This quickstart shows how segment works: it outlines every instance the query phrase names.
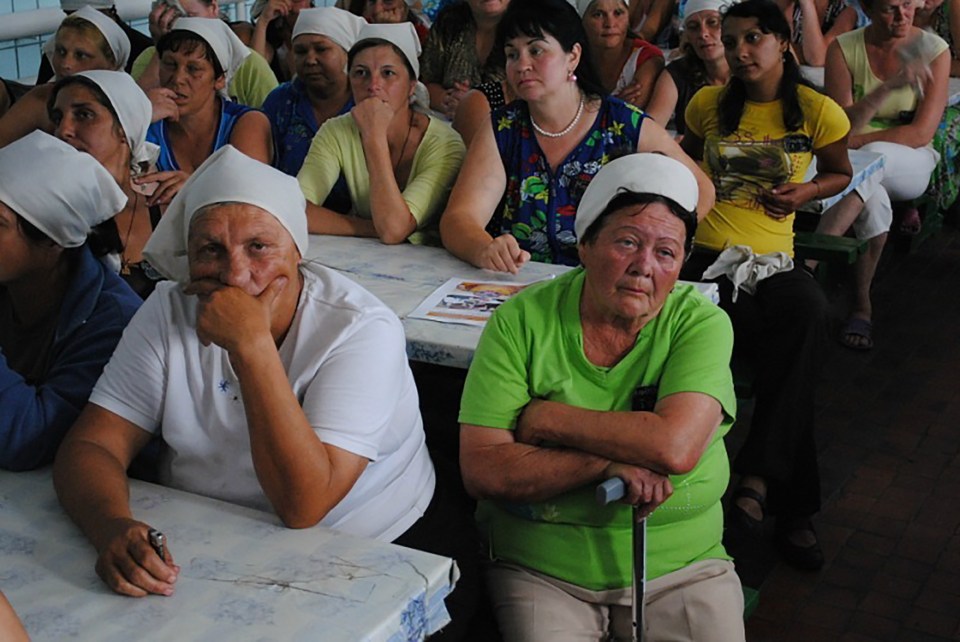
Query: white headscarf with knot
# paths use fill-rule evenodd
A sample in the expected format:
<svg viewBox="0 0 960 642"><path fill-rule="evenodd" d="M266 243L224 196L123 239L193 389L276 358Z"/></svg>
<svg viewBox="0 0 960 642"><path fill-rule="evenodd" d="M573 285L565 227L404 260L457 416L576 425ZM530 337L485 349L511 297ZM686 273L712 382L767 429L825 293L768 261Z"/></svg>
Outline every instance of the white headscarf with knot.
<svg viewBox="0 0 960 642"><path fill-rule="evenodd" d="M368 24L365 19L348 11L334 7L321 7L301 10L292 32L292 40L303 34L313 34L327 37L341 47L345 51L349 51L355 43L362 29Z"/></svg>
<svg viewBox="0 0 960 642"><path fill-rule="evenodd" d="M195 33L209 45L225 74L226 83L224 89L221 93L226 97L226 89L238 68L250 54L250 51L228 25L223 21L217 18L181 17L174 21L171 30L185 30Z"/></svg>
<svg viewBox="0 0 960 642"><path fill-rule="evenodd" d="M127 202L126 196L106 169L93 157L42 131L34 132L0 149L0 201L44 233L62 248L78 247L84 244L92 227L111 218L124 208ZM37 177L43 177L43 185L38 186Z"/></svg>
<svg viewBox="0 0 960 642"><path fill-rule="evenodd" d="M592 3L596 0L568 0L568 2L576 8L580 16L583 17ZM629 0L620 0L625 6L629 7Z"/></svg>
<svg viewBox="0 0 960 642"><path fill-rule="evenodd" d="M90 80L104 93L116 113L131 151L131 170L136 174L140 172L142 163L154 163L159 155L159 146L146 141L147 131L151 122L152 108L150 100L129 74L119 71L92 70L80 72L76 75Z"/></svg>
<svg viewBox="0 0 960 642"><path fill-rule="evenodd" d="M635 153L620 157L604 165L591 181L580 200L574 221L576 237L581 240L589 228L606 209L609 203L620 193L652 194L670 199L687 211L695 211L699 195L698 185L692 172L682 163L670 157L656 153Z"/></svg>
<svg viewBox="0 0 960 642"><path fill-rule="evenodd" d="M688 0L684 7L682 20L698 12L708 10L722 12L731 5L736 3L737 0Z"/></svg>
<svg viewBox="0 0 960 642"><path fill-rule="evenodd" d="M419 56L422 50L419 38L413 25L409 22L393 24L368 24L361 29L354 48L366 40L383 40L397 47L401 52L413 70L415 80L417 85L412 100L412 105L421 111L429 112L429 94L425 85L418 80L420 72Z"/></svg>
<svg viewBox="0 0 960 642"><path fill-rule="evenodd" d="M256 206L272 214L290 234L302 257L306 253L309 243L306 214L306 201L295 177L287 175L244 154L231 145L226 145L215 152L194 172L174 198L144 248L143 255L153 267L167 278L185 284L189 282L189 267L187 257L190 225L197 212L208 206L220 203L243 203Z"/></svg>
<svg viewBox="0 0 960 642"><path fill-rule="evenodd" d="M124 69L128 61L131 49L129 38L120 26L112 19L91 6L86 5L72 13L69 17L77 16L93 24L102 34L113 54L118 70ZM52 64L56 43L56 34L45 42L42 49L44 54Z"/></svg>

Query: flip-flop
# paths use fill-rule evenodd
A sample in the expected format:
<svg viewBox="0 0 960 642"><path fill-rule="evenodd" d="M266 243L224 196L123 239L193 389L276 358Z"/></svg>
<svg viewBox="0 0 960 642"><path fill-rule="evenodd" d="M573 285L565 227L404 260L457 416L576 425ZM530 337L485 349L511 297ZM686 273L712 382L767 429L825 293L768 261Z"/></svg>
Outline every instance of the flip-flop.
<svg viewBox="0 0 960 642"><path fill-rule="evenodd" d="M839 337L840 343L847 348L858 351L867 351L873 348L872 329L872 323L868 320L856 317L851 317L844 324ZM855 340L850 337L855 337L860 340Z"/></svg>
<svg viewBox="0 0 960 642"><path fill-rule="evenodd" d="M904 210L899 226L900 233L907 236L915 236L921 231L922 223L917 207Z"/></svg>

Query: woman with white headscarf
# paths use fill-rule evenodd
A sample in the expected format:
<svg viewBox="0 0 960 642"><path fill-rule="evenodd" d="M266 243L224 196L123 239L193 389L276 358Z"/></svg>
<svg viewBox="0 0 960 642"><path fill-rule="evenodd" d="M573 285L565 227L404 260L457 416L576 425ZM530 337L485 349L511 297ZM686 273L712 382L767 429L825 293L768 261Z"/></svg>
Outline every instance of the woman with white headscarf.
<svg viewBox="0 0 960 642"><path fill-rule="evenodd" d="M55 35L43 47L44 55L51 61L55 74L54 80L69 76L80 71L100 69L122 70L126 64L130 51L130 42L123 30L111 19L93 8L86 6L63 19ZM35 87L14 103L0 119L0 148L35 130L51 131L52 127L46 116L46 102L54 85L50 82Z"/></svg>
<svg viewBox="0 0 960 642"><path fill-rule="evenodd" d="M151 117L151 102L128 74L117 71L84 71L57 82L47 105L48 116L55 127L54 135L79 150L93 155L114 178L127 197L127 204L113 219L119 272L122 278L144 299L149 295L160 276L142 259L142 249L160 218L160 207L147 205L148 194L157 186L153 183L140 184L136 182L156 160L157 146L145 141Z"/></svg>
<svg viewBox="0 0 960 642"><path fill-rule="evenodd" d="M51 462L61 439L86 402L90 392L141 300L96 257L105 251L93 229L119 212L126 198L109 173L94 160L44 132L34 132L0 150L0 286L0 468L25 471ZM38 176L43 178L43 188L37 188Z"/></svg>
<svg viewBox="0 0 960 642"><path fill-rule="evenodd" d="M271 123L276 153L275 166L285 173L296 176L302 166L311 142L319 127L330 118L348 113L354 104L347 75L347 55L367 21L349 12L333 7L300 10L293 32L292 49L296 78L277 87L264 102L263 109ZM349 207L349 200L344 187L342 203ZM337 211L346 212L339 207L331 207Z"/></svg>
<svg viewBox="0 0 960 642"><path fill-rule="evenodd" d="M160 183L147 205L167 205L192 172L215 151L229 143L255 159L270 164L273 154L269 122L261 112L228 100L225 89L238 68L250 52L226 24L218 20L186 17L178 19L171 30L158 41L157 49L160 60L160 85L174 92L177 114L153 123L148 130L147 140L161 147L155 172L144 176L141 180Z"/></svg>
<svg viewBox="0 0 960 642"><path fill-rule="evenodd" d="M450 530L457 526L441 488L435 492L435 472L427 451L414 381L406 357L404 331L395 314L360 286L332 270L300 263L308 244L305 202L295 180L226 146L201 165L169 207L144 252L154 266L177 283L162 283L135 317L58 456L53 476L62 504L99 551L98 574L114 590L125 595L172 594L179 569L173 562L174 540L162 560L147 544L148 525L133 520L123 489L130 460L157 434L163 441L159 474L162 484L277 514L292 529L319 524L345 532L457 557L465 535Z"/></svg>
<svg viewBox="0 0 960 642"><path fill-rule="evenodd" d="M420 44L410 23L365 25L348 56L351 89L356 105L349 114L328 120L314 138L298 178L308 202L308 220L311 233L377 237L385 243L424 242L423 229L433 223L443 208L464 156L464 146L459 136L445 123L426 113L429 98L425 87L418 82ZM352 213L343 216L322 206L341 174L345 177L352 204Z"/></svg>
<svg viewBox="0 0 960 642"><path fill-rule="evenodd" d="M663 54L659 48L640 38L629 27L629 0L571 0L582 18L590 49L603 86L607 92L641 108L645 108L653 90L654 85L664 66Z"/></svg>
<svg viewBox="0 0 960 642"><path fill-rule="evenodd" d="M712 85L721 86L725 85L731 74L720 39L721 33L721 10L730 5L730 0L688 0L684 6L681 44L682 56L668 65L658 79L645 111L665 128L673 121L678 137L682 137L686 130L684 116L687 104L696 92L703 87Z"/></svg>

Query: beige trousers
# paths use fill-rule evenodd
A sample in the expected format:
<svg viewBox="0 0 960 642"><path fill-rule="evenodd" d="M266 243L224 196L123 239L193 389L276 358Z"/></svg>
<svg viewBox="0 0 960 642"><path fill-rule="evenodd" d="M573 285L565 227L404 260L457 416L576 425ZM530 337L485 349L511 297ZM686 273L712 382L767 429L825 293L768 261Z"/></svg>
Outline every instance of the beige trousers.
<svg viewBox="0 0 960 642"><path fill-rule="evenodd" d="M631 603L632 589L591 591L513 564L494 562L487 567L486 577L497 621L505 642L565 642L630 641L632 632ZM646 642L677 641L743 642L745 638L743 619L744 602L741 585L732 563L724 560L706 560L648 582L646 588L644 624Z"/></svg>

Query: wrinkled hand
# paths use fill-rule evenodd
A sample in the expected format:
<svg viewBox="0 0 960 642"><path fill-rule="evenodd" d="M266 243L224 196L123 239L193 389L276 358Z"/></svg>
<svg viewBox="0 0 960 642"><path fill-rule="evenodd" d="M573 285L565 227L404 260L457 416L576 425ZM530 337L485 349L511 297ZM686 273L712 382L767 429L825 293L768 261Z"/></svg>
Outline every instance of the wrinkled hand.
<svg viewBox="0 0 960 642"><path fill-rule="evenodd" d="M134 184L139 185L158 183L153 193L146 201L148 207L163 205L167 205L181 189L190 175L182 170L172 170L147 173L133 179Z"/></svg>
<svg viewBox="0 0 960 642"><path fill-rule="evenodd" d="M155 87L147 92L152 108L151 123L166 119L176 122L179 118L179 108L175 101L176 92L171 89L160 87Z"/></svg>
<svg viewBox="0 0 960 642"><path fill-rule="evenodd" d="M604 471L604 478L619 477L625 484L625 493L620 502L638 507L638 519L645 518L672 495L673 487L668 477L644 468L616 462L611 462Z"/></svg>
<svg viewBox="0 0 960 642"><path fill-rule="evenodd" d="M921 93L924 86L933 79L933 74L929 64L918 58L904 62L897 74L892 77L887 79L884 83L891 89L895 89L907 85L912 85L920 89Z"/></svg>
<svg viewBox="0 0 960 642"><path fill-rule="evenodd" d="M394 115L394 111L388 103L375 96L371 96L357 103L350 112L359 129L362 140L379 139L386 141L387 132Z"/></svg>
<svg viewBox="0 0 960 642"><path fill-rule="evenodd" d="M291 10L291 4L290 0L270 0L262 12L258 20L262 20L268 23L280 16L285 16L289 14Z"/></svg>
<svg viewBox="0 0 960 642"><path fill-rule="evenodd" d="M758 200L764 208L766 214L772 218L780 220L795 212L798 207L815 198L817 191L816 185L812 183L785 183L776 186L770 190L764 190L758 195Z"/></svg>
<svg viewBox="0 0 960 642"><path fill-rule="evenodd" d="M197 319L197 335L204 347L214 343L232 354L243 346L254 346L257 338L271 337L272 316L277 299L290 281L286 276L278 276L257 296L251 296L238 287L227 286L212 279L199 279L192 281L184 290L186 294L198 296Z"/></svg>
<svg viewBox="0 0 960 642"><path fill-rule="evenodd" d="M129 519L117 519L107 525L105 543L98 551L96 570L99 577L115 592L122 595L141 597L149 594L172 595L180 569L175 563L169 549L165 547L165 559L161 560L149 543L148 534L150 527L144 523Z"/></svg>
<svg viewBox="0 0 960 642"><path fill-rule="evenodd" d="M477 257L476 264L480 268L516 274L523 265L531 259L530 254L525 250L521 249L515 237L510 234L502 234L491 241L486 247L482 249Z"/></svg>
<svg viewBox="0 0 960 642"><path fill-rule="evenodd" d="M470 83L465 81L460 82L456 82L453 87L446 90L441 105L441 112L448 118L452 120L459 104L462 99L471 88Z"/></svg>
<svg viewBox="0 0 960 642"><path fill-rule="evenodd" d="M148 27L151 38L155 44L167 33L172 29L173 22L183 15L176 7L159 2L152 8L148 17Z"/></svg>

